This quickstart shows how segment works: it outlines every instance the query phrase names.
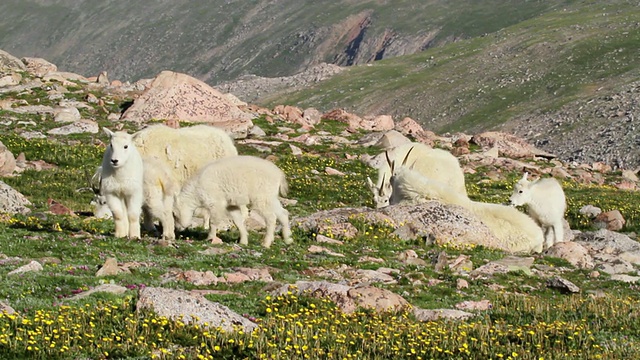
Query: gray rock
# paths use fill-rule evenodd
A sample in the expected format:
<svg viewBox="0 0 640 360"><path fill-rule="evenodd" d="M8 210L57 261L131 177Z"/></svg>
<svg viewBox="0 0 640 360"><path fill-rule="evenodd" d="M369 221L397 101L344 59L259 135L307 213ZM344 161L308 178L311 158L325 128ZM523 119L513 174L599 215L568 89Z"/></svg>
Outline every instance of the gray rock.
<svg viewBox="0 0 640 360"><path fill-rule="evenodd" d="M200 295L188 293L184 291L162 288L148 287L141 290L137 304L137 309L150 309L157 313L158 315L173 319L181 318L183 322L190 324L196 323L202 326L206 323L211 327L220 327L227 332L231 332L235 331L234 326L239 326L246 332L252 332L257 326L256 324L238 314L227 307L218 303L212 302Z"/></svg>
<svg viewBox="0 0 640 360"><path fill-rule="evenodd" d="M451 309L428 309L414 308L413 313L416 319L421 322L435 321L444 319L459 320L465 320L475 316L474 314L467 312L459 310Z"/></svg>
<svg viewBox="0 0 640 360"><path fill-rule="evenodd" d="M32 261L28 264L20 267L14 270L10 271L7 275L13 275L20 274L28 272L39 272L43 270L43 269L42 265L38 262L36 261Z"/></svg>
<svg viewBox="0 0 640 360"><path fill-rule="evenodd" d="M101 284L87 291L82 292L75 295L69 298L69 300L76 300L85 298L95 293L102 292L114 294L121 294L125 293L128 289L122 286L114 284Z"/></svg>
<svg viewBox="0 0 640 360"><path fill-rule="evenodd" d="M617 253L629 251L636 251L640 250L640 243L632 239L627 235L604 229L593 232L584 232L577 235L575 241L583 245L592 253Z"/></svg>
<svg viewBox="0 0 640 360"><path fill-rule="evenodd" d="M31 211L27 206L31 205L30 201L25 197L14 189L2 181L0 181L0 212L4 212L12 214L18 213L25 214Z"/></svg>
<svg viewBox="0 0 640 360"><path fill-rule="evenodd" d="M563 278L558 276L554 276L547 281L547 286L549 287L558 289L563 292L576 293L580 293L580 288L571 282Z"/></svg>
<svg viewBox="0 0 640 360"><path fill-rule="evenodd" d="M96 122L89 120L80 120L68 125L62 127L51 129L46 133L53 135L64 135L84 133L90 133L95 134L99 132L99 126Z"/></svg>
<svg viewBox="0 0 640 360"><path fill-rule="evenodd" d="M0 50L0 70L5 70L22 71L26 70L24 63L18 58L5 51Z"/></svg>
<svg viewBox="0 0 640 360"><path fill-rule="evenodd" d="M82 118L78 109L74 107L61 107L55 109L54 116L54 122L74 122L78 121Z"/></svg>

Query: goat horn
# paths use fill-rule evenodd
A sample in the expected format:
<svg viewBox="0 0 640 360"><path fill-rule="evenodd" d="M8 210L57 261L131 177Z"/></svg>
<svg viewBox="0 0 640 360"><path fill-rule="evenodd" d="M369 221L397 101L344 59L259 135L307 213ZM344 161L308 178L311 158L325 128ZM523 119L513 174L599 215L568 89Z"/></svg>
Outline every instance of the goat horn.
<svg viewBox="0 0 640 360"><path fill-rule="evenodd" d="M411 147L410 149L405 156L402 163L402 166L405 166L411 152L414 148L415 147Z"/></svg>
<svg viewBox="0 0 640 360"><path fill-rule="evenodd" d="M389 165L391 173L393 174L394 168L394 161L391 161L388 151L385 151L385 155L387 162L388 166Z"/></svg>
<svg viewBox="0 0 640 360"><path fill-rule="evenodd" d="M378 190L378 194L379 196L383 196L383 191L385 180L386 174L383 174L383 176L381 184Z"/></svg>

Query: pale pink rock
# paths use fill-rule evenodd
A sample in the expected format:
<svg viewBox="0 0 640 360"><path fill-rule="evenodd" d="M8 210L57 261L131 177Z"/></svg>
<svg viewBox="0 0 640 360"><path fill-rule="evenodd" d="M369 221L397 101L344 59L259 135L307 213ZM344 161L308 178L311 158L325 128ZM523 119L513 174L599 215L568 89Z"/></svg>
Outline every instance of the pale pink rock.
<svg viewBox="0 0 640 360"><path fill-rule="evenodd" d="M513 135L499 132L486 132L472 136L471 141L484 149L497 148L499 156L505 156L511 158L531 158L535 156L554 158L555 156L537 148L527 142L523 139Z"/></svg>
<svg viewBox="0 0 640 360"><path fill-rule="evenodd" d="M243 112L240 108L228 101L222 93L203 82L188 75L169 71L163 71L149 84L147 88L122 115L122 119L137 122L146 122L152 119L176 120L192 122L205 122L225 129L239 135L245 134L252 125L252 114Z"/></svg>
<svg viewBox="0 0 640 360"><path fill-rule="evenodd" d="M622 215L619 210L610 210L612 211L605 212L598 214L594 220L594 224L599 228L605 228L611 231L620 231L625 225L626 221Z"/></svg>
<svg viewBox="0 0 640 360"><path fill-rule="evenodd" d="M575 242L566 241L564 242L557 243L545 251L545 255L564 259L573 265L581 269L593 269L595 265L593 259L585 247Z"/></svg>
<svg viewBox="0 0 640 360"><path fill-rule="evenodd" d="M0 141L0 176L4 176L9 175L13 173L16 167L16 160L14 156L10 150Z"/></svg>

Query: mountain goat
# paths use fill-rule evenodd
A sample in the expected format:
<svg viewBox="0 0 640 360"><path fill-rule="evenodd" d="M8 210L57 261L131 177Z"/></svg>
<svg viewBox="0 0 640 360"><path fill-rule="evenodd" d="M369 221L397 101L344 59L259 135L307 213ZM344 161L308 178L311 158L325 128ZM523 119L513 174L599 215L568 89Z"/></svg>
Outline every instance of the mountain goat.
<svg viewBox="0 0 640 360"><path fill-rule="evenodd" d="M513 193L510 198L511 205L516 206L527 205L527 212L531 217L542 229L545 238L544 247L548 248L559 242L563 242L564 232L563 221L566 208L566 200L564 192L559 182L553 178L538 179L533 181L527 181L528 173L525 173L521 179L515 184Z"/></svg>
<svg viewBox="0 0 640 360"><path fill-rule="evenodd" d="M282 206L277 194L286 195L287 189L285 173L274 164L266 160L251 156L237 156L223 158L209 163L186 182L176 199L174 206L174 213L176 224L179 228L184 228L190 223L194 210L199 207L207 209L211 218L208 238L213 241L219 240L216 233L219 221L225 217L230 217L240 232L240 244L244 245L248 244L248 234L245 224L245 213L242 207L254 209L266 219L266 234L262 244L266 248L270 247L274 239L276 224L276 219L281 223L283 240L287 244L292 243L288 212Z"/></svg>
<svg viewBox="0 0 640 360"><path fill-rule="evenodd" d="M194 174L202 167L210 161L229 156L236 156L238 153L231 136L222 129L203 124L175 129L162 124L154 124L143 129L134 134L134 140L141 155L154 158L166 166L179 188ZM145 216L145 229L154 224L146 220L150 212L157 214L162 213L163 209L152 209L147 206L143 209ZM207 211L198 211L204 217L204 228L208 227L209 221ZM158 194L162 193L163 189L158 188L148 191ZM155 201L154 204L159 205L163 201Z"/></svg>
<svg viewBox="0 0 640 360"><path fill-rule="evenodd" d="M222 129L207 125L198 125L176 129L160 124L154 124L143 129L134 134L134 140L137 148L142 156L151 156L168 165L170 170L181 186L204 165L213 160L229 156L236 156L238 153L231 136Z"/></svg>
<svg viewBox="0 0 640 360"><path fill-rule="evenodd" d="M441 149L435 149L421 143L407 143L385 152L388 161L378 169L378 179L376 184L374 185L371 179L367 178L368 185L373 193L377 209L392 204L397 204L402 200L394 190L392 185L390 179L393 174L390 163L396 163L404 158L403 163L407 163L411 164L411 168L430 180L438 181L442 184L446 184L452 191L466 198L467 194L465 184L464 174L459 163L458 159L449 152Z"/></svg>
<svg viewBox="0 0 640 360"><path fill-rule="evenodd" d="M400 166L396 166L394 161L388 160L389 166L392 172L390 179L396 201L400 203L418 203L430 200L436 200L446 204L458 205L469 210L490 229L499 243L490 245L494 247L507 250L511 252L542 252L543 234L539 226L528 216L509 206L471 201L465 194L460 194L443 183L428 178L406 165L406 160L410 154L408 153Z"/></svg>
<svg viewBox="0 0 640 360"><path fill-rule="evenodd" d="M542 231L532 218L525 214L510 206L499 204L478 202L472 201L470 205L471 212L486 225L493 233L500 244L495 244L495 248L507 249L511 252L518 253L527 253L534 252L538 253L542 251L544 238Z"/></svg>
<svg viewBox="0 0 640 360"><path fill-rule="evenodd" d="M104 127L104 131L111 139L106 149L103 157L100 186L100 192L105 198L106 203L113 215L115 226L115 237L140 238L140 216L143 200L143 165L142 158L138 152L133 141L133 136L123 131L114 132Z"/></svg>
<svg viewBox="0 0 640 360"><path fill-rule="evenodd" d="M144 168L143 177L143 204L142 209L144 216L144 226L147 231L155 230L154 219L159 219L163 229L162 238L166 240L175 240L175 228L173 214L174 199L177 195L180 189L179 183L165 164L157 158L148 156L143 158L143 164Z"/></svg>

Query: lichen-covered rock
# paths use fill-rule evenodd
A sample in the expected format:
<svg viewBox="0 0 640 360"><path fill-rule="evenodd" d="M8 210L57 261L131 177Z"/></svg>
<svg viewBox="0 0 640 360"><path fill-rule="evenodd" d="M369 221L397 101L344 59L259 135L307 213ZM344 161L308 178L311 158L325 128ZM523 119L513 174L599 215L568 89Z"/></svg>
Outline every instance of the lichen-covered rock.
<svg viewBox="0 0 640 360"><path fill-rule="evenodd" d="M189 324L196 323L202 326L205 323L212 327L220 327L227 332L231 332L239 328L246 332L251 332L258 326L246 318L238 314L227 307L218 303L212 302L200 295L194 294L179 290L153 287L146 287L140 291L139 299L137 303L137 309L151 309L159 315L172 319L180 318L185 323Z"/></svg>
<svg viewBox="0 0 640 360"><path fill-rule="evenodd" d="M28 213L31 211L27 206L31 206L31 202L23 195L2 181L0 181L0 212L8 213L13 214L17 213L24 214Z"/></svg>

